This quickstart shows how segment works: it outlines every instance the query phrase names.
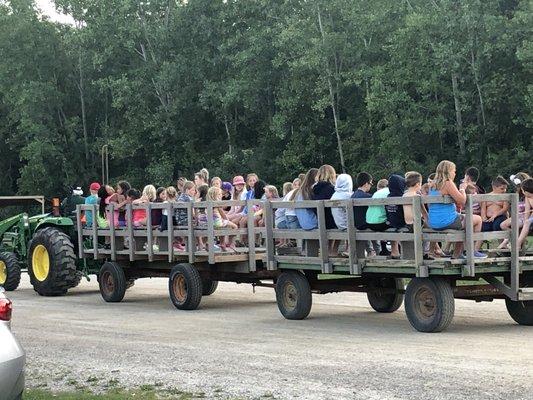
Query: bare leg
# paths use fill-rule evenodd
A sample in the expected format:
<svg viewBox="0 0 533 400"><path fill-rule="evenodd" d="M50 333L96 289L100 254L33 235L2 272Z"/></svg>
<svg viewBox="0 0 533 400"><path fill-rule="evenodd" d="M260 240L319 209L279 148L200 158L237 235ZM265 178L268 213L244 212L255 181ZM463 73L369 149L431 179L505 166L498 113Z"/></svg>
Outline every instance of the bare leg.
<svg viewBox="0 0 533 400"><path fill-rule="evenodd" d="M329 243L329 256L337 256L338 254L338 250L340 243L340 241L334 240L330 240Z"/></svg>
<svg viewBox="0 0 533 400"><path fill-rule="evenodd" d="M522 229L520 233L518 242L519 244L519 248L523 248L521 247L526 243L529 232L531 225L531 224L530 220L525 220Z"/></svg>
<svg viewBox="0 0 533 400"><path fill-rule="evenodd" d="M394 257L398 257L400 256L399 247L399 242L397 241L392 241L391 244L391 256Z"/></svg>
<svg viewBox="0 0 533 400"><path fill-rule="evenodd" d="M478 215L473 215L472 218L473 227L473 231L476 233L481 232L482 228L482 220L480 216ZM483 243L483 241L477 241L474 246L476 251L479 251Z"/></svg>
<svg viewBox="0 0 533 400"><path fill-rule="evenodd" d="M246 228L247 226L247 216L242 216L239 221L238 224L239 228ZM246 235L242 235L240 241L244 244L248 243L246 239L247 237Z"/></svg>

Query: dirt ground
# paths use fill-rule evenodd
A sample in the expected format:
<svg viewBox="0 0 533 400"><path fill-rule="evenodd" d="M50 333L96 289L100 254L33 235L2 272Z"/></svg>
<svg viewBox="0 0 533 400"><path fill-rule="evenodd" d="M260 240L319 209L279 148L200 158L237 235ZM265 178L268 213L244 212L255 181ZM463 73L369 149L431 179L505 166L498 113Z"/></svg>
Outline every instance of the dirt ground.
<svg viewBox="0 0 533 400"><path fill-rule="evenodd" d="M43 298L34 293L26 275L19 289L9 294L14 302L13 329L27 351L27 378L29 387L44 387L56 390L71 390L86 387L99 391L111 387L137 387L144 385L196 393L207 398L392 399L533 399L533 328L517 326L508 315L503 302L479 303L457 300L455 320L446 332L435 334L420 334L410 327L402 307L397 313L384 315L371 311L364 294L345 293L313 296L314 305L310 317L303 321L286 321L277 310L273 289L259 288L254 295L250 285L222 283L214 295L203 298L200 310L178 311L169 302L166 279L141 279L128 291L122 303L108 304L101 299L95 279L83 283L63 298Z"/></svg>

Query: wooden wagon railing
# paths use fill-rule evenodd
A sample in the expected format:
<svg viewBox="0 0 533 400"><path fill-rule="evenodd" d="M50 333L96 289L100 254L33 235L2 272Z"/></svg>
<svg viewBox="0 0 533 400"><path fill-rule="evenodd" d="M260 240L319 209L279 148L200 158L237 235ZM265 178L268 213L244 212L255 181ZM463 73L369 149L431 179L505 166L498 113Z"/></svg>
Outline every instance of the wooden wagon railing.
<svg viewBox="0 0 533 400"><path fill-rule="evenodd" d="M229 262L247 263L247 271L256 272L258 265L272 271L289 264L300 264L304 270L306 265L318 265L322 273L338 272L337 267L342 266L348 274L361 275L370 263L377 266L407 263L415 266L415 276L428 278L433 262L424 260L423 242L465 242L466 260L453 260L461 266L461 277L476 277L479 273L477 267L488 262L507 265L510 272L510 287L494 276L483 276L487 281L512 299L533 299L531 289L519 288L521 261L531 263L533 257L520 257L518 245L518 196L514 194L497 195L468 195L465 210L465 230L449 231L437 231L423 227L422 221L422 207L436 203L453 203L450 197L434 196L397 198L303 201L292 202L255 200L183 203L151 203L139 205L129 205L125 207L127 226L123 228L110 227L106 229L98 228L94 222L90 228L82 225L81 214L87 211L98 212L98 205L80 205L77 209L79 257L107 258L114 261L120 258L131 261L146 259L150 262L164 258L170 263L185 259L192 263L205 259L210 264ZM412 205L414 219L413 232L378 232L355 229L353 206L383 206L387 205ZM509 201L513 228L507 231L473 233L472 223L474 203L484 201ZM213 222L213 211L214 207L247 206L250 211L255 204L260 204L263 208L264 227L255 227L253 212L247 214L247 228L231 229L215 229ZM318 228L311 230L277 229L274 225L274 211L279 208L307 208L316 210ZM365 247L368 240L397 241L402 243L402 260L372 260L365 256ZM499 256L486 260L474 259L474 243L479 240L491 240L508 238L511 248L510 257ZM152 226L151 215L152 210L166 210L168 229L160 232L156 227L135 229L131 221L134 209L145 209L147 213L147 227ZM247 237L249 245L237 254L220 253L215 250L215 236L235 235ZM345 208L347 213L347 230L326 229L326 208ZM277 251L275 244L277 239L293 239L305 244L303 251L296 254L284 255ZM346 242L347 258L330 257L328 253L328 243L331 239ZM175 226L172 217L175 209L185 209L188 217L188 226ZM205 229L199 228L193 218L195 211L204 209L207 216L207 225ZM172 244L177 237L187 238L185 251L176 252ZM207 253L196 251L196 237L207 237ZM104 237L108 242L108 249L99 248L98 239ZM86 238L92 239L92 248L86 248L82 244ZM158 252L154 252L153 245L156 241L163 244ZM130 242L129 248L124 248L124 237ZM106 209L113 214L115 206L111 205ZM139 248L139 242L146 242L146 248ZM256 235L261 235L261 243L256 243Z"/></svg>

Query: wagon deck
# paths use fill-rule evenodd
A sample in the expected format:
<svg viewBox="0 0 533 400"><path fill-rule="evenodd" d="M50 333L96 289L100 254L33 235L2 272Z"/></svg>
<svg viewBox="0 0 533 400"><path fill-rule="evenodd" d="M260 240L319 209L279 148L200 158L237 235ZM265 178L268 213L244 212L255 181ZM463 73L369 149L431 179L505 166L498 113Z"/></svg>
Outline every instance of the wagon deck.
<svg viewBox="0 0 533 400"><path fill-rule="evenodd" d="M481 300L505 298L514 303L531 306L533 298L533 254L520 254L518 247L518 197L513 194L498 195L468 195L465 211L466 229L462 231L436 231L424 228L421 220L422 208L432 203L450 203L451 198L438 196L403 198L332 200L291 202L258 200L187 203L153 203L126 207L127 227L120 229L112 226L108 229L101 229L96 226L84 227L80 219L83 212L98 212L97 206L78 206L77 215L79 257L98 259L122 268L128 280L149 276L173 276L175 265L190 268L207 287L218 280L226 280L261 284L270 279L279 290L281 277L293 277L288 286L294 289L299 285L294 279L304 278L311 291L323 293L345 290L364 291L378 299L389 298L390 310L396 306L398 295L403 297L404 289L402 278L409 278L413 281L449 286L453 297ZM377 232L355 229L354 206L390 205L412 205L414 217L413 232ZM488 201L509 201L513 228L508 231L474 233L472 228L473 202ZM216 229L213 225L213 208L225 206L245 205L250 209L255 204L262 204L264 227L255 227L253 214L248 214L248 227L237 229ZM318 228L313 230L281 230L274 227L274 211L279 208L313 208L317 214ZM424 242L465 242L465 259L440 258L433 260L424 260ZM386 241L397 241L401 243L401 260L378 256L366 257L365 249L369 240ZM510 250L491 249L488 259L474 259L474 243L479 240L492 242L498 239L509 239ZM341 207L347 211L348 230L326 229L326 208ZM217 250L216 237L239 235L250 244L246 247L240 247L234 254ZM310 311L300 310L297 299L291 303L278 298L280 309L287 318L299 319ZM143 208L147 210L147 228L134 228L131 222L133 210ZM168 229L163 231L151 225L152 210L164 210ZM183 308L176 299L181 292L183 302L187 300L187 277L180 290L170 284L171 299L178 308ZM329 257L327 244L332 240L340 241L347 257ZM174 226L172 216L175 209L186 209L188 217L188 226ZM289 252L276 248L277 239L291 239L299 244ZM194 214L200 210L207 215L207 225L201 228L194 223ZM185 251L176 251L172 245L179 236L185 245ZM199 237L205 237L207 250L197 251L196 242ZM471 280L473 285L457 285L458 280ZM333 275L326 280L320 279L323 274ZM437 288L436 294L448 290ZM112 204L107 211L114 213ZM283 291L290 299L292 293ZM435 291L430 287L423 290Z"/></svg>

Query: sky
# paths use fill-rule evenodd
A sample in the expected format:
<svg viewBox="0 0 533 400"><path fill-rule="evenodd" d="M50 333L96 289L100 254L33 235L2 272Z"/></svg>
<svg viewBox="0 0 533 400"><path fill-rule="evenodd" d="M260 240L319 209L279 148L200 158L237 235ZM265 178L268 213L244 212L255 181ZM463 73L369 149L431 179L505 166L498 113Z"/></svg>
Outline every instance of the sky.
<svg viewBox="0 0 533 400"><path fill-rule="evenodd" d="M62 14L57 13L54 5L53 0L36 0L35 2L37 6L43 13L43 14L47 16L53 21L65 23L69 23L74 24L73 20L70 16Z"/></svg>

